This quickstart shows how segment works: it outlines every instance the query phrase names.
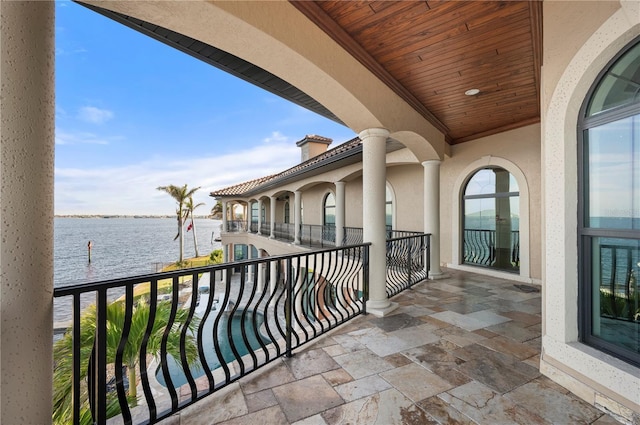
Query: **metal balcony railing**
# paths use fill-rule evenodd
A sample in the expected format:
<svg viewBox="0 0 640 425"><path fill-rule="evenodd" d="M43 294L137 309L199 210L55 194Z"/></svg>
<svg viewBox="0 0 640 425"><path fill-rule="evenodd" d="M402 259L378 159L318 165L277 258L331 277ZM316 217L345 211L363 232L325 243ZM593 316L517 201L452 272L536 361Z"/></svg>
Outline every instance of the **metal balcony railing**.
<svg viewBox="0 0 640 425"><path fill-rule="evenodd" d="M246 232L247 230L247 222L244 220L230 220L228 221L227 222L227 232L233 233L240 232Z"/></svg>
<svg viewBox="0 0 640 425"><path fill-rule="evenodd" d="M69 329L54 345L54 423L106 423L109 417L118 416L121 423L155 423L190 405L284 355L290 356L293 350L365 311L368 295L369 243L292 255L278 256L54 289L54 296L58 302L67 302L73 314Z"/></svg>
<svg viewBox="0 0 640 425"><path fill-rule="evenodd" d="M513 270L518 270L520 265L519 250L519 231L511 231L510 245L507 252L500 254L496 246L496 230L474 229L464 229L464 263L489 267L495 267ZM504 255L504 258L500 258L499 255Z"/></svg>
<svg viewBox="0 0 640 425"><path fill-rule="evenodd" d="M314 247L326 247L335 246L335 236L336 232L335 225L312 225L304 224L300 226L300 245Z"/></svg>
<svg viewBox="0 0 640 425"><path fill-rule="evenodd" d="M386 243L386 293L389 298L428 278L430 246L430 234L424 234L412 232L396 232L399 233L415 233L410 236L404 236L388 239Z"/></svg>

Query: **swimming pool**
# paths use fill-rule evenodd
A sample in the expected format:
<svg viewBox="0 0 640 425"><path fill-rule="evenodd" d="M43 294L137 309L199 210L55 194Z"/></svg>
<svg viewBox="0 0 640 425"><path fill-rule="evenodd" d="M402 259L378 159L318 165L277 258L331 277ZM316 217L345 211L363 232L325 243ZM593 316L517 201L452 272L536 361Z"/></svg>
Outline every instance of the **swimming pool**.
<svg viewBox="0 0 640 425"><path fill-rule="evenodd" d="M271 343L269 339L256 332L253 323L253 312L247 311L244 323L244 327L249 347L245 343L242 337L242 310L237 311L232 315L227 312L221 312L215 315L213 310L202 327L203 337L203 348L208 369L212 371L220 367L220 361L215 351L213 326L217 316L221 314L218 330L215 336L220 346L222 360L226 363L235 360L227 332L228 323L231 318L231 338L238 353L243 356L260 348L259 338L265 346ZM188 382L181 364L168 354L167 361L172 383L177 388ZM196 366L191 366L190 370L194 379L206 374L198 361ZM162 386L166 385L161 366L156 369L156 379ZM256 318L258 330L264 322L264 315L257 313Z"/></svg>

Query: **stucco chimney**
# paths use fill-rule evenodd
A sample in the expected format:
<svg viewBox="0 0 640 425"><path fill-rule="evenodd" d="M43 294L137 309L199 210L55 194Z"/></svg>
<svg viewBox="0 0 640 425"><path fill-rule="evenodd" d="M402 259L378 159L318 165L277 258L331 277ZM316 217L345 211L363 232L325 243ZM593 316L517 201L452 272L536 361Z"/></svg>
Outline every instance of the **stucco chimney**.
<svg viewBox="0 0 640 425"><path fill-rule="evenodd" d="M309 159L319 155L325 152L330 144L332 143L332 139L316 135L306 135L305 138L297 142L296 145L301 148L301 162L305 162Z"/></svg>

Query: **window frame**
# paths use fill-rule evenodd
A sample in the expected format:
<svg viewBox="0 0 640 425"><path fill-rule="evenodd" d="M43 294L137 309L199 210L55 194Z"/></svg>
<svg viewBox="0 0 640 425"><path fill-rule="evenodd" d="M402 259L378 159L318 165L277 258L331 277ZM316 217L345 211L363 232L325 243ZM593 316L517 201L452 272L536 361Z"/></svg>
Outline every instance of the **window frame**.
<svg viewBox="0 0 640 425"><path fill-rule="evenodd" d="M640 366L640 353L636 354L600 337L593 334L593 253L594 239L599 238L610 238L640 240L640 229L603 228L591 227L586 227L586 216L588 212L589 201L587 184L589 171L589 151L588 146L589 140L586 136L590 130L611 123L640 114L640 93L635 103L617 106L610 109L598 112L591 116L586 116L589 106L602 80L618 62L620 58L640 43L640 37L637 37L617 53L598 74L587 93L579 111L577 126L577 169L578 173L577 206L578 284L578 338L580 342L636 366Z"/></svg>

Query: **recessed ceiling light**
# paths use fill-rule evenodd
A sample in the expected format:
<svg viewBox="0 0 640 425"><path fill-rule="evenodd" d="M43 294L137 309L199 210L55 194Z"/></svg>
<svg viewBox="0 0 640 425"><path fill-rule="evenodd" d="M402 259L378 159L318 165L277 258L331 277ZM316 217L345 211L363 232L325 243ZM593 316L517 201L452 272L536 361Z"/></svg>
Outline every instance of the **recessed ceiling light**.
<svg viewBox="0 0 640 425"><path fill-rule="evenodd" d="M472 88L474 89L470 89L466 91L465 90L465 95L469 96L473 96L479 94L480 92L480 90L476 88Z"/></svg>

